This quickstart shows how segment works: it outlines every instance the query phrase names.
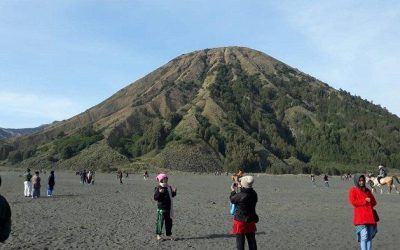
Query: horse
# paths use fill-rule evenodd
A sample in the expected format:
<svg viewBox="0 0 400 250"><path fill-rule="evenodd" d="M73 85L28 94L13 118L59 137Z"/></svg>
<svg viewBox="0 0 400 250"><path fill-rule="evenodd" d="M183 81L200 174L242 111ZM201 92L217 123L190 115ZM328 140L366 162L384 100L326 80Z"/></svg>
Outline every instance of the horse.
<svg viewBox="0 0 400 250"><path fill-rule="evenodd" d="M350 180L352 178L351 174L347 173L346 173L341 176L341 180L346 181Z"/></svg>
<svg viewBox="0 0 400 250"><path fill-rule="evenodd" d="M379 179L379 181L378 182L378 178L373 176L367 176L366 178L366 182L367 184L368 182L372 189L372 192L376 192L376 187L380 187L381 193L382 195L383 191L382 186L387 185L389 188L389 192L387 193L391 193L393 187L394 187L397 193L400 194L399 190L398 190L396 185L394 184L394 180L396 180L399 185L400 183L400 182L397 176L387 176Z"/></svg>

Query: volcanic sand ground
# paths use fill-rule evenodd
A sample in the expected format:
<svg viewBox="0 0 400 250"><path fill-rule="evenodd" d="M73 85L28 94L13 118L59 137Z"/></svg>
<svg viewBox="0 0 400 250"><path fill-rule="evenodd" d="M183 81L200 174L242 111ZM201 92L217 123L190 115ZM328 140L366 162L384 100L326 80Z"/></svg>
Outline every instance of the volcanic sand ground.
<svg viewBox="0 0 400 250"><path fill-rule="evenodd" d="M56 172L55 196L51 198L43 197L35 200L23 197L23 180L22 173L12 172L2 172L3 183L0 193L7 198L12 209L12 234L5 244L0 245L0 249L231 249L235 249L235 238L230 234L232 218L228 213L228 203L230 180L225 176L179 174L170 176L170 184L178 188L177 196L174 200L176 215L172 232L177 241L167 241L157 242L155 235L156 204L153 200L154 174L146 182L140 175L130 175L121 186L114 174L97 174L95 185L83 185L79 183L79 177L70 172ZM347 201L348 190L353 181L342 181L338 178L331 178L330 189L323 187L322 178L317 177L317 187L312 186L308 176L267 176L263 175L255 178L255 189L258 193L257 212L260 218L256 237L259 249L358 249L352 224L352 210ZM376 249L399 249L400 195L377 194L377 209L380 215L379 231L373 243ZM45 188L42 184L41 194L45 194ZM47 180L47 174L42 179Z"/></svg>

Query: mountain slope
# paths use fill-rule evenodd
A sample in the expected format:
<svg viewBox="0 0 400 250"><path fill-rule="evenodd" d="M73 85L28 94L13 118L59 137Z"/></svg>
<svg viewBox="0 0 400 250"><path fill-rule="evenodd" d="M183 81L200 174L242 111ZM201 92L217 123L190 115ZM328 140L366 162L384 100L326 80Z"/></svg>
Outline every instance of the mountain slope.
<svg viewBox="0 0 400 250"><path fill-rule="evenodd" d="M400 159L400 119L382 108L341 90L336 90L308 75L258 51L239 47L228 47L197 51L180 56L141 79L121 90L103 102L75 117L53 125L38 133L11 141L12 149L4 150L2 158L20 164L56 165L62 167L71 167L81 163L86 166L105 169L115 166L145 164L186 171L197 171L234 170L242 166L248 171L283 173L315 171L317 166L335 163L349 166L387 164L396 167Z"/></svg>

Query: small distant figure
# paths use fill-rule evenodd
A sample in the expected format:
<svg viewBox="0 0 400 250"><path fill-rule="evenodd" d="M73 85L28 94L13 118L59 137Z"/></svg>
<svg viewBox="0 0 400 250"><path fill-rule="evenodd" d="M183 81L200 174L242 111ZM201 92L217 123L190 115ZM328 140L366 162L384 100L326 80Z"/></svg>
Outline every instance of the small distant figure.
<svg viewBox="0 0 400 250"><path fill-rule="evenodd" d="M145 181L146 180L150 177L149 176L148 171L146 170L143 176Z"/></svg>
<svg viewBox="0 0 400 250"><path fill-rule="evenodd" d="M82 180L84 185L86 182L87 184L87 171L85 170L84 169L82 174L83 176L83 180Z"/></svg>
<svg viewBox="0 0 400 250"><path fill-rule="evenodd" d="M325 174L323 178L325 185L325 187L329 188L329 178L327 174Z"/></svg>
<svg viewBox="0 0 400 250"><path fill-rule="evenodd" d="M123 176L123 175L122 171L118 171L117 173L117 177L120 181L120 184L123 184L122 180Z"/></svg>
<svg viewBox="0 0 400 250"><path fill-rule="evenodd" d="M316 186L315 182L315 178L314 174L310 174L312 175L309 177L311 177L311 181L313 186Z"/></svg>
<svg viewBox="0 0 400 250"><path fill-rule="evenodd" d="M47 195L48 197L52 197L53 196L53 192L55 184L55 180L54 171L51 171L49 176L48 179L48 186Z"/></svg>
<svg viewBox="0 0 400 250"><path fill-rule="evenodd" d="M162 230L163 225L165 221L166 237L173 241L172 234L172 227L173 223L172 218L174 217L173 202L173 197L175 197L177 192L177 188L172 188L168 183L168 176L165 174L159 174L156 179L158 183L157 187L155 187L154 192L154 198L157 202L157 217L156 230L157 240L161 240Z"/></svg>
<svg viewBox="0 0 400 250"><path fill-rule="evenodd" d="M0 196L0 242L3 243L8 239L11 231L11 210L8 201L1 194ZM0 178L0 187L1 185L1 176Z"/></svg>
<svg viewBox="0 0 400 250"><path fill-rule="evenodd" d="M83 184L87 183L87 172L88 171L85 170L81 171L80 175L81 183Z"/></svg>
<svg viewBox="0 0 400 250"><path fill-rule="evenodd" d="M32 198L39 198L40 196L41 180L41 178L39 176L39 171L36 171L34 176L32 178L32 183L33 189Z"/></svg>
<svg viewBox="0 0 400 250"><path fill-rule="evenodd" d="M127 171L126 174L125 178L128 178L129 175Z"/></svg>
<svg viewBox="0 0 400 250"><path fill-rule="evenodd" d="M30 171L29 167L24 175L25 180L24 183L24 196L27 197L31 197L32 195L32 182L31 184L32 174L30 173L31 169Z"/></svg>

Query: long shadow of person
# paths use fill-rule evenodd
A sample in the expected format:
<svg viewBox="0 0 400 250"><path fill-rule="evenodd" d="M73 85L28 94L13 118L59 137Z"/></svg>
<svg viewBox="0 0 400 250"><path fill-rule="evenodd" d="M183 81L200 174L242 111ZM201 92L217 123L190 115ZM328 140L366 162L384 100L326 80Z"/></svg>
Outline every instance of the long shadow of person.
<svg viewBox="0 0 400 250"><path fill-rule="evenodd" d="M193 240L209 239L226 238L235 238L235 235L233 234L209 234L209 235L194 237L184 237L176 238L175 241ZM256 235L264 235L267 233L263 232L257 232Z"/></svg>

